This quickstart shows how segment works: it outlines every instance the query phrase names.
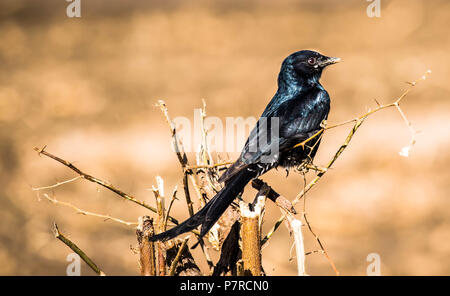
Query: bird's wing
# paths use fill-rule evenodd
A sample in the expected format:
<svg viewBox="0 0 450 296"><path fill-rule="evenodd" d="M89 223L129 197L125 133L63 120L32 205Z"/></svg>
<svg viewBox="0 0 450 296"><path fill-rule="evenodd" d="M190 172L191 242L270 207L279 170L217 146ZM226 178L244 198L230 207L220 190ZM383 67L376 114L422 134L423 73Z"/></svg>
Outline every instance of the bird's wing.
<svg viewBox="0 0 450 296"><path fill-rule="evenodd" d="M296 145L306 140L319 130L321 122L326 119L329 111L329 97L325 90L301 96L303 98L296 98L284 101L274 108L272 102L270 110L266 109L247 140L240 156L237 161L224 172L218 181L225 182L241 170L257 165L265 171L275 166L280 154L291 149ZM278 137L275 133L271 139L271 131L278 131ZM278 146L278 153L276 153L275 146ZM275 127L278 123L278 129Z"/></svg>

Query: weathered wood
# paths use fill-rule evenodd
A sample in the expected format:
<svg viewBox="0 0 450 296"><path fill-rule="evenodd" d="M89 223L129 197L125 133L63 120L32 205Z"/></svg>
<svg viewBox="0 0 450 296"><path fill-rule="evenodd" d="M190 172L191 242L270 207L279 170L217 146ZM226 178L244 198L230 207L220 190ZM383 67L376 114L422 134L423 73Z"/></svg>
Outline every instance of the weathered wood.
<svg viewBox="0 0 450 296"><path fill-rule="evenodd" d="M155 246L154 245L155 243L148 240L149 237L154 235L153 219L148 216L140 216L139 219L139 224L136 230L137 239L139 244L140 263L140 267L141 275L146 276L155 276L156 274Z"/></svg>

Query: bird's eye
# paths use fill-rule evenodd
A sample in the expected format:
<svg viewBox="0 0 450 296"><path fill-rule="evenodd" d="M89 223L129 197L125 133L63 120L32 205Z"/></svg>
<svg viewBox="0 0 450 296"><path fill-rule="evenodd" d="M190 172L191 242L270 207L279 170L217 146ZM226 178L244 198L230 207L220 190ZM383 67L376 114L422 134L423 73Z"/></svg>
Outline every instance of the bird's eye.
<svg viewBox="0 0 450 296"><path fill-rule="evenodd" d="M312 65L316 64L316 60L317 61L315 57L310 57L312 58L309 58L307 62L308 62L308 64Z"/></svg>

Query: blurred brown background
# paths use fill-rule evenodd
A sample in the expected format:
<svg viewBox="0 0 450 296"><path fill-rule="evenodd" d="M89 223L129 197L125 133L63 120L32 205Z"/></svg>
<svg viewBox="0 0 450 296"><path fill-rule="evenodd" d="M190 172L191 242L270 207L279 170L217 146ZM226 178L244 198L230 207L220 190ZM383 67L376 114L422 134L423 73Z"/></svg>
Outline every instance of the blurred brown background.
<svg viewBox="0 0 450 296"><path fill-rule="evenodd" d="M428 68L433 71L429 79L420 84L406 97L402 106L415 128L421 131L409 158L400 157L398 151L410 141L409 131L395 109L383 110L366 121L335 166L308 195L307 208L310 221L343 275L366 275L368 253L379 253L382 275L446 275L450 273L449 147L450 107L449 101L450 1L381 0L381 18L369 18L366 13L367 2L362 0L336 1L82 1L82 18L67 19L65 12L68 3L62 0L43 1L5 0L0 3L0 208L0 275L65 275L69 249L51 235L53 220L109 275L135 275L139 273L138 258L129 248L136 243L134 228L75 214L72 210L41 199L30 187L49 185L74 177L73 172L52 160L37 156L32 147L48 145L47 150L73 162L82 169L153 205L151 189L157 175L164 177L167 193L182 182L179 165L170 147L170 136L164 119L154 104L160 99L166 99L171 115L193 117L193 111L205 98L210 116L259 116L276 89L276 79L281 62L289 53L302 49L316 49L327 55L340 57L345 61L326 70L321 81L332 97L331 124L355 117L375 105L374 98L383 103L392 102L407 87L405 82L420 78ZM78 181L47 192L57 199L70 202L86 210L108 214L131 221L148 212L87 181ZM263 251L263 265L268 275L296 275L295 261L289 261L292 241L283 225ZM286 180L284 171L277 171L264 177L284 196L291 198L304 186L302 176L292 173ZM324 166L346 136L348 127L327 131L315 162ZM333 271L323 255L307 255L306 272L312 275L333 275ZM271 227L280 214L276 207L268 205L265 228ZM319 249L313 237L305 231L306 251ZM183 202L178 202L174 214L181 220L188 216ZM83 263L82 274L93 274ZM255 190L247 189L246 197L251 199Z"/></svg>

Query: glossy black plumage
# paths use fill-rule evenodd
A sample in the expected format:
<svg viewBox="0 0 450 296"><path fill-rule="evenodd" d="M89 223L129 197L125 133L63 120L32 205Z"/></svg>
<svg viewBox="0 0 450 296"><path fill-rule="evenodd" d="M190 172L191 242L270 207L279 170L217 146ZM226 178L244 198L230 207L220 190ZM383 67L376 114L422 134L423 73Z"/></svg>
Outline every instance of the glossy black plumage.
<svg viewBox="0 0 450 296"><path fill-rule="evenodd" d="M315 52L306 50L293 53L283 61L278 78L278 90L263 112L256 126L252 131L237 161L220 177L219 182L225 182L224 188L193 216L179 225L163 233L153 236L149 240L166 240L191 230L201 225L201 237L206 234L236 197L251 180L278 166L289 168L312 160L319 146L320 138L315 138L307 143L307 145L294 148L295 145L304 141L320 130L322 121L327 119L330 108L330 99L328 93L319 82L323 70L326 66L336 63L340 59L327 57Z"/></svg>

